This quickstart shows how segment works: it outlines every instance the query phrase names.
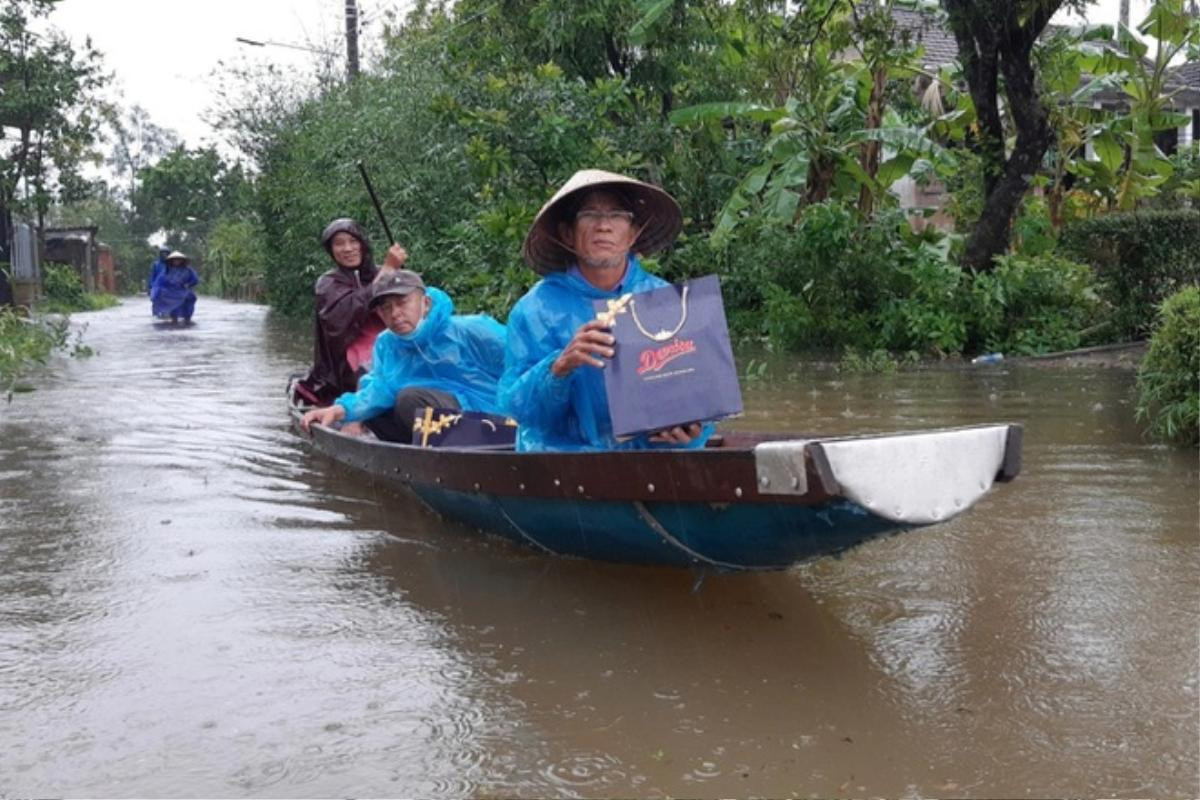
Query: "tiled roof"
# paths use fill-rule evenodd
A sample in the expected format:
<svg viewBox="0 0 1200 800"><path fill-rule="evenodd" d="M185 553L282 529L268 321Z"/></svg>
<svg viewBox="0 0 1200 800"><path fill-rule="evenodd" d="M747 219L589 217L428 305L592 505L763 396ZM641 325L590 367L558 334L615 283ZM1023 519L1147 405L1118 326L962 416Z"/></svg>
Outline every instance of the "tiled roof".
<svg viewBox="0 0 1200 800"><path fill-rule="evenodd" d="M1190 89L1200 91L1200 61L1191 61L1180 65L1170 70L1168 80L1177 85L1185 86Z"/></svg>
<svg viewBox="0 0 1200 800"><path fill-rule="evenodd" d="M956 60L958 56L957 43L952 33L946 28L940 15L934 10L924 11L899 7L892 7L892 14L900 33L909 33L915 43L923 45L924 49L923 62L924 66L935 69Z"/></svg>

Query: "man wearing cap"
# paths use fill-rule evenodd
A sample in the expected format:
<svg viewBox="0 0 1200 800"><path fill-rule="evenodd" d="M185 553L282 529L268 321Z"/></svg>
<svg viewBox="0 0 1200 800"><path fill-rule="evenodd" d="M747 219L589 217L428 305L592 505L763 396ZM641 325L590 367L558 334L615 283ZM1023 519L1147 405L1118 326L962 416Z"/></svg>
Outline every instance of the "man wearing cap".
<svg viewBox="0 0 1200 800"><path fill-rule="evenodd" d="M504 366L505 327L488 315L455 315L452 299L442 290L426 286L418 273L401 268L381 277L373 286L369 306L388 328L376 338L370 371L360 379L358 389L338 396L332 406L307 411L300 424L306 431L312 423L331 425L340 421L361 422L381 439L410 443L416 410L427 406L468 411L497 412L496 387ZM344 432L359 433L358 426L345 426Z"/></svg>
<svg viewBox="0 0 1200 800"><path fill-rule="evenodd" d="M669 285L643 269L636 254L657 252L672 243L683 225L677 202L663 190L628 177L598 170L578 171L539 211L521 251L527 264L544 277L516 303L509 317L506 364L499 391L501 410L519 420L518 450L596 450L702 446L713 430L712 424L681 426L619 442L613 436L601 369L614 352L612 334L595 318L594 301Z"/></svg>

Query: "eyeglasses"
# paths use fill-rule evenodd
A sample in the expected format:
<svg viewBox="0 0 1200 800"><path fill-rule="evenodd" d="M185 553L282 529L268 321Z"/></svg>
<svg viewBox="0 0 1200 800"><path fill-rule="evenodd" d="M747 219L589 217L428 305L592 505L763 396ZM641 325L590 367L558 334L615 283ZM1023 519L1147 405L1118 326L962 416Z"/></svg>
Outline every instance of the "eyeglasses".
<svg viewBox="0 0 1200 800"><path fill-rule="evenodd" d="M596 224L603 221L613 224L620 222L632 223L634 216L633 212L619 209L609 210L583 209L576 213L575 218L578 223Z"/></svg>

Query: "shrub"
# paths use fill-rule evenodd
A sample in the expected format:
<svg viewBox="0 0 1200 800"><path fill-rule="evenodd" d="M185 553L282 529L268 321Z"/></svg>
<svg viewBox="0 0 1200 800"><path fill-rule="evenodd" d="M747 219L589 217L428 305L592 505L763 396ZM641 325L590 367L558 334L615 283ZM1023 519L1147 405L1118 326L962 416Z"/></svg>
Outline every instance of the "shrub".
<svg viewBox="0 0 1200 800"><path fill-rule="evenodd" d="M1116 336L1126 338L1139 338L1148 334L1155 318L1156 309L1165 298L1180 288L1200 282L1200 210L1183 209L1122 214L1112 214L1072 223L1062 233L1058 252L1065 257L1092 265L1102 283L1102 295L1113 307L1113 322Z"/></svg>
<svg viewBox="0 0 1200 800"><path fill-rule="evenodd" d="M947 262L942 254L928 247L922 247L913 252L911 259L901 259L895 271L900 282L894 297L890 299L882 316L882 330L886 346L896 350L910 350L942 356L961 352L968 339L968 320L962 309L961 295L965 274L961 268Z"/></svg>
<svg viewBox="0 0 1200 800"><path fill-rule="evenodd" d="M112 295L87 292L75 268L69 265L47 262L42 265L43 302L40 304L41 310L51 313L65 313L96 310L118 305L120 301Z"/></svg>
<svg viewBox="0 0 1200 800"><path fill-rule="evenodd" d="M43 295L46 306L65 311L87 309L86 291L76 270L71 265L47 262L42 265Z"/></svg>
<svg viewBox="0 0 1200 800"><path fill-rule="evenodd" d="M1095 321L1103 306L1095 287L1095 277L1087 266L1053 255L1033 257L1010 255L997 258L997 266L992 272L976 274L971 282L967 300L970 310L972 334L971 349L1022 355L1038 354L1075 348L1081 344L1083 331Z"/></svg>
<svg viewBox="0 0 1200 800"><path fill-rule="evenodd" d="M1139 369L1137 380L1138 396L1136 415L1139 420L1150 421L1149 434L1157 439L1194 445L1200 444L1200 287L1190 286L1175 293L1162 304L1157 327L1153 335L1148 352Z"/></svg>
<svg viewBox="0 0 1200 800"><path fill-rule="evenodd" d="M714 263L723 271L723 295L735 328L744 334L754 332L769 336L775 346L785 349L838 349L847 346L869 349L885 346L877 323L880 311L908 285L904 269L918 260L917 250L904 238L903 218L887 213L868 224L861 224L854 212L831 201L805 207L795 226L753 217L738 227L728 246L688 272L714 271ZM697 256L697 247L684 254L674 253L668 263L677 270L682 255Z"/></svg>
<svg viewBox="0 0 1200 800"><path fill-rule="evenodd" d="M36 364L44 364L52 353L67 346L68 334L68 323L64 320L44 321L29 319L14 309L0 307L0 393L10 402L13 392L22 389L19 381L23 374Z"/></svg>

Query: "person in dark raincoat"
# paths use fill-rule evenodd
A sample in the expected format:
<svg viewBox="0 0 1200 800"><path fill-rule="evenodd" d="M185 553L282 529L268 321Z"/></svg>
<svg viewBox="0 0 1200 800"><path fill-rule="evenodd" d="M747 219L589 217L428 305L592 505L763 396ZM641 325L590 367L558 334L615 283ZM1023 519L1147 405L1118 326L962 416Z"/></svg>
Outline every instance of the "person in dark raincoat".
<svg viewBox="0 0 1200 800"><path fill-rule="evenodd" d="M370 365L366 357L350 359L348 353L370 353L374 338L383 328L383 324L369 308L372 282L380 271L373 261L371 246L364 229L352 218L338 218L329 223L321 234L321 244L334 262L334 267L319 277L315 286L315 308L313 364L307 375L295 385L300 398L313 405L328 405L339 395L356 390L359 376ZM383 269L390 270L402 268L408 256L400 245L394 244L387 253Z"/></svg>
<svg viewBox="0 0 1200 800"><path fill-rule="evenodd" d="M529 266L543 276L516 304L508 317L506 367L499 388L500 409L518 420L517 450L599 450L703 447L715 428L711 423L684 425L618 442L613 433L601 369L614 354L614 338L597 319L593 302L668 285L666 281L643 270L637 253L652 253L671 244L683 225L678 203L662 189L625 176L598 170L583 170L576 173L539 211L523 244L523 257Z"/></svg>
<svg viewBox="0 0 1200 800"><path fill-rule="evenodd" d="M151 290L152 312L156 317L167 317L174 323L181 320L185 323L190 323L195 308L196 296L191 289L199 283L199 277L190 265L188 257L179 251L173 251L165 258L166 268L155 280Z"/></svg>
<svg viewBox="0 0 1200 800"><path fill-rule="evenodd" d="M504 368L505 327L490 316L481 314L455 315L452 299L439 288L427 287L418 273L402 269L386 273L374 283L370 305L389 328L376 338L371 369L360 381L357 391L340 395L332 406L307 411L300 426L306 430L313 423L328 425L343 421L351 423L341 429L344 433L361 434L363 424L383 440L411 443L415 411L423 407L496 413L496 386Z"/></svg>
<svg viewBox="0 0 1200 800"><path fill-rule="evenodd" d="M147 293L149 294L153 289L154 284L157 279L166 269L166 257L170 251L168 247L160 247L158 250L158 256L151 266L147 282Z"/></svg>

